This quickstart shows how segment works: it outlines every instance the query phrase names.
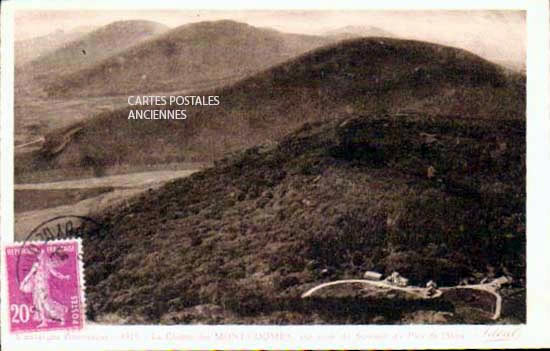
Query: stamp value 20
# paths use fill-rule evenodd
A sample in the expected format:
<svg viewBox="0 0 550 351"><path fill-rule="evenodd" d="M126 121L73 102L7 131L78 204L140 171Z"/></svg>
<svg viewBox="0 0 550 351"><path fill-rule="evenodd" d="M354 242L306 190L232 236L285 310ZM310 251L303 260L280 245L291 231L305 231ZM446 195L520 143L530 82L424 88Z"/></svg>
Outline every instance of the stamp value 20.
<svg viewBox="0 0 550 351"><path fill-rule="evenodd" d="M31 242L24 244L14 244L5 247L6 270L8 286L9 320L10 332L31 332L52 330L79 329L83 328L85 308L84 295L84 281L81 257L81 243L80 239Z"/></svg>

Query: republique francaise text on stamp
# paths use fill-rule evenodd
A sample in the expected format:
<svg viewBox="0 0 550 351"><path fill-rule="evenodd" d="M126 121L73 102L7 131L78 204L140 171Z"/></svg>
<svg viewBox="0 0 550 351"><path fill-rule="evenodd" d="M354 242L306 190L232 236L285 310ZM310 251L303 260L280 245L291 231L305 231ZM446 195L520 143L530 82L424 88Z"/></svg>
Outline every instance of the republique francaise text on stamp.
<svg viewBox="0 0 550 351"><path fill-rule="evenodd" d="M26 245L14 244L5 247L5 257L8 288L9 328L10 332L31 332L53 330L83 329L85 308L83 267L82 262L79 258L82 248L80 239L66 239L61 240L34 242ZM23 274L17 274L18 270Z"/></svg>

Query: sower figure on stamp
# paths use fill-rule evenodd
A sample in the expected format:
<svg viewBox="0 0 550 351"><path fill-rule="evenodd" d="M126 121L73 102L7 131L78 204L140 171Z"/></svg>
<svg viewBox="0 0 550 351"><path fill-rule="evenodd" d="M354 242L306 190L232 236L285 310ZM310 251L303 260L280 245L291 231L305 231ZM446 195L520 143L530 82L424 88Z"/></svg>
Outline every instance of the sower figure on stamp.
<svg viewBox="0 0 550 351"><path fill-rule="evenodd" d="M39 327L47 327L47 320L52 320L59 321L61 325L65 325L65 318L68 308L62 304L56 301L51 297L49 283L51 275L59 279L67 280L71 277L68 275L64 275L55 269L63 264L63 260L56 252L50 257L44 248L38 255L38 260L33 265L31 269L20 284L20 290L26 293L32 293L33 302L35 309L33 319L40 322Z"/></svg>

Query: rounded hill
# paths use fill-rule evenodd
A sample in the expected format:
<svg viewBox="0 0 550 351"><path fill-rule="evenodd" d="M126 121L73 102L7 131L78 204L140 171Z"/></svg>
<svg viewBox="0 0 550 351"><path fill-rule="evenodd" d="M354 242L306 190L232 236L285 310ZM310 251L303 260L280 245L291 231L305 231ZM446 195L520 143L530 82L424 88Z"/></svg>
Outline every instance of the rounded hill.
<svg viewBox="0 0 550 351"><path fill-rule="evenodd" d="M170 29L165 25L151 21L139 20L126 20L124 21L117 21L101 27L74 40L51 52L45 54L31 61L20 70L23 74L31 72L34 73L34 78L40 82L44 83L56 78L59 75L69 73L100 61L105 58L110 56L142 41L146 39L151 38Z"/></svg>
<svg viewBox="0 0 550 351"><path fill-rule="evenodd" d="M148 41L111 57L91 67L59 77L46 88L51 96L79 95L83 96L139 94L201 88L232 82L289 59L317 47L328 44L331 40L321 37L281 33L273 30L256 28L247 24L227 20L187 24L176 28L153 40Z"/></svg>
<svg viewBox="0 0 550 351"><path fill-rule="evenodd" d="M318 49L224 88L196 92L190 95L219 95L220 105L186 107L187 120L128 120L129 108L101 114L78 126L78 132L74 133L75 127L57 131L47 136L44 148L34 156L34 167L72 167L85 164L89 161L107 166L115 164L146 164L179 161L211 161L229 152L265 142L272 142L308 121L326 121L342 116L360 113L383 115L415 115L427 119L484 119L493 120L516 119L523 120L525 116L525 88L524 77L507 75L500 67L463 50L422 42L382 38L370 38L353 40Z"/></svg>
<svg viewBox="0 0 550 351"><path fill-rule="evenodd" d="M512 274L520 290L525 278L525 128L522 120L485 120L400 118L358 115L325 122L308 123L275 145L255 147L213 167L147 192L119 206L91 215L105 225L101 231L84 235L84 246L89 317L97 321L118 321L124 323L208 323L283 324L400 323L415 316L443 311L450 312L440 323L491 323L492 303L463 298L414 301L387 293L376 296L356 290L353 298L330 296L314 300L300 299L301 294L320 283L333 280L361 278L365 271L378 271L386 276L395 271L410 279L410 285L425 286L431 279L441 286L457 285L464 280ZM505 298L503 316L513 323L525 321L525 307ZM473 313L459 307L464 303L474 305L488 313ZM421 316L417 321L430 322Z"/></svg>

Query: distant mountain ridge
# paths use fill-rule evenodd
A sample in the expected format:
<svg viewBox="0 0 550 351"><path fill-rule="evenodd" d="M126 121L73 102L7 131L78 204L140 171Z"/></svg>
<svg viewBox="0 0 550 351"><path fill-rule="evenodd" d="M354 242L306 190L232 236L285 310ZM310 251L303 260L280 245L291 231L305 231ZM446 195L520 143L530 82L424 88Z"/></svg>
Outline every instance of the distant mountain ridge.
<svg viewBox="0 0 550 351"><path fill-rule="evenodd" d="M99 28L76 39L51 52L46 53L29 62L20 69L22 76L31 74L35 80L42 81L47 81L65 73L86 67L127 48L141 41L155 36L168 30L170 28L162 24L150 21L138 20L128 20L126 21L117 21Z"/></svg>
<svg viewBox="0 0 550 351"><path fill-rule="evenodd" d="M192 23L175 28L152 40L143 43L108 58L88 68L60 76L45 88L51 96L66 96L77 95L82 96L140 94L155 91L169 91L191 89L235 81L256 72L287 60L315 48L334 42L334 40L315 36L282 33L269 29L261 29L242 23L226 20L220 21Z"/></svg>
<svg viewBox="0 0 550 351"><path fill-rule="evenodd" d="M188 120L182 121L160 121L128 120L129 108L101 114L82 124L79 132L66 139L63 130L48 135L43 150L33 158L35 167L63 167L85 165L91 162L107 165L123 163L144 164L184 161L212 161L229 152L265 142L271 142L290 132L305 122L328 120L341 115L360 113L380 115L389 114L417 114L418 118L469 119L525 119L525 87L524 76L508 76L500 67L463 50L423 42L382 38L367 38L347 41L319 49L223 88L195 92L195 94L220 96L221 105L204 107L187 107ZM60 139L66 141L62 150L58 146Z"/></svg>
<svg viewBox="0 0 550 351"><path fill-rule="evenodd" d="M347 39L362 37L386 37L391 38L396 36L394 34L381 28L374 26L362 26L351 25L343 27L334 29L326 31L322 34L329 36L343 38L349 38Z"/></svg>
<svg viewBox="0 0 550 351"><path fill-rule="evenodd" d="M58 30L48 34L23 40L16 40L14 44L15 50L15 56L14 61L16 66L21 66L47 53L47 52L55 50L70 42L78 39L87 33L91 32L94 28L88 28L80 27L70 31Z"/></svg>

